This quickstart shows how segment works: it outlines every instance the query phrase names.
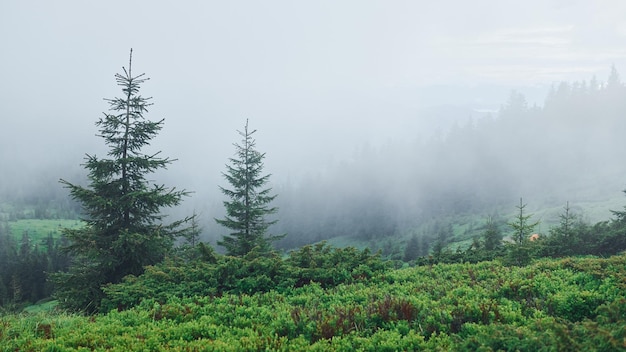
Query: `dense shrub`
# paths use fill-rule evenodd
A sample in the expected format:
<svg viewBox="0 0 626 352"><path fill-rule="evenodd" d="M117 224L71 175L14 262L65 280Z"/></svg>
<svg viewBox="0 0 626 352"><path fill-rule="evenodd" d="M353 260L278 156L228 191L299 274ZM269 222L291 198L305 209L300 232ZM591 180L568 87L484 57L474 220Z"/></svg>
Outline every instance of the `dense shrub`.
<svg viewBox="0 0 626 352"><path fill-rule="evenodd" d="M8 315L0 317L0 350L45 351L109 350L114 351L172 350L241 351L275 350L280 351L388 351L407 350L452 351L624 351L626 334L626 254L607 258L585 258L543 259L525 267L507 267L496 261L473 264L446 264L380 271L369 278L325 287L316 282L297 287L293 286L250 294L222 292L204 296L185 296L182 289L195 290L182 280L189 274L178 270L153 267L149 275L177 294L149 298L148 292L140 303L128 309L89 317L62 314ZM301 259L310 248L285 259L265 257L246 269L272 271L271 264L282 263L288 269L290 260ZM218 257L213 267L216 271L231 257ZM145 276L133 281L149 286ZM204 265L188 263L187 269ZM266 277L270 279L277 276L270 273ZM328 264L333 256L329 250ZM300 261L300 267L305 267L306 262Z"/></svg>
<svg viewBox="0 0 626 352"><path fill-rule="evenodd" d="M240 294L251 294L276 290L280 292L290 288L303 286L312 282L318 283L324 288L368 279L385 268L385 264L377 254L373 255L367 249L362 251L354 248L333 248L323 242L314 246L306 246L290 253L285 260L276 253L263 254L253 251L243 257L225 256L206 251L208 247L203 246L199 249L204 254L197 256L205 260L185 260L179 257L171 258L160 264L149 266L141 276L127 276L122 283L110 285L104 288L107 297L103 301L103 311L114 309L127 309L140 303L146 296L162 303L172 296L180 297L211 296L221 295L225 293Z"/></svg>

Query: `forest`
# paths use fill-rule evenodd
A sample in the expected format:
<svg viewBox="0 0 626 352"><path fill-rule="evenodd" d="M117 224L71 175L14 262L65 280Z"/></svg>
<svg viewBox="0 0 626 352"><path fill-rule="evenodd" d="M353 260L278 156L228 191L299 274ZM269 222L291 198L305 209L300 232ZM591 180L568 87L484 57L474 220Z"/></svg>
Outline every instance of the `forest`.
<svg viewBox="0 0 626 352"><path fill-rule="evenodd" d="M295 184L272 184L263 160L272 157L257 149L254 118L237 131L238 140L222 174L223 209L207 227L193 210L178 220L169 221L192 192L152 181L151 176L177 160L144 150L163 128L163 120L151 121L146 116L153 101L139 94L148 77L132 73L132 49L129 64L115 78L123 93L120 98L105 99L110 111L96 121L98 135L109 149L104 158L88 153L82 163L86 174L80 181L70 181L60 174L60 187L40 193L14 194L4 188L0 208L0 350L7 350L376 350L573 350L626 350L626 210L612 209L590 219L576 202L592 194L600 199L619 190L626 167L619 162L624 145L626 90L614 66L607 82L562 83L554 87L542 107L528 105L523 95L514 92L496 115L452 127L443 135L409 144L389 144L378 149L364 148L351 160ZM538 219L528 208L529 200L547 208L561 208L552 218Z"/></svg>

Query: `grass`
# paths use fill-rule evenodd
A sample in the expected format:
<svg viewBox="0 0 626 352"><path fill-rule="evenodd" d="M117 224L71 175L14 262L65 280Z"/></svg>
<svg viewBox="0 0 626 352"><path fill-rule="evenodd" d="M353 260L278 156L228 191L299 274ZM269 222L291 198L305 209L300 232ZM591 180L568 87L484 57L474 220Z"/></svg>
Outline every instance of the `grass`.
<svg viewBox="0 0 626 352"><path fill-rule="evenodd" d="M456 251L457 248L466 249L471 245L474 237L481 237L483 233L483 227L489 214L474 214L455 216L450 216L440 221L444 223L449 222L453 224L453 234L444 248L446 250ZM626 203L625 196L621 193L611 197L580 202L569 202L570 212L581 218L585 222L593 225L598 222L613 219L612 210L623 211ZM565 211L565 203L561 204L548 203L534 204L532 199L522 201L528 205L525 209L525 215L531 215L530 222L540 221L534 232L546 235L552 227L558 226L560 222L560 217ZM519 210L515 208L519 203L512 202L510 206L497 208L497 212L505 222L514 221L519 214ZM409 231L398 240L405 244L413 233L424 233L431 223L426 222L421 226ZM506 239L512 230L505 224L501 229Z"/></svg>
<svg viewBox="0 0 626 352"><path fill-rule="evenodd" d="M50 301L46 301L25 307L23 310L24 313L35 314L44 312L49 313L54 311L58 305L58 301L56 300L48 300Z"/></svg>
<svg viewBox="0 0 626 352"><path fill-rule="evenodd" d="M451 222L453 226L453 234L444 248L446 250L456 251L458 247L465 251L472 243L474 237L482 237L485 222L490 214L467 214L458 216L450 216L441 221L442 223ZM623 210L626 203L625 196L621 193L611 197L580 202L570 202L569 206L572 213L580 217L587 223L592 224L613 218L611 210ZM535 229L537 233L546 235L552 227L558 226L560 221L560 215L564 214L565 203L556 205L544 202L540 204L533 203L533 199L523 200L526 205L525 215L532 215L530 222L539 221L539 225ZM386 238L375 238L371 240L364 240L351 236L339 236L325 240L331 245L337 247L346 247L350 246L362 249L368 247L375 249L384 248ZM425 233L432 223L426 222L415 228L410 229L395 239L401 251L412 235ZM515 207L519 204L512 201L510 206L498 208L496 213L501 214L501 219L507 222L514 221L519 212ZM510 228L504 224L502 228L503 234L506 238L510 233Z"/></svg>
<svg viewBox="0 0 626 352"><path fill-rule="evenodd" d="M84 225L80 220L56 219L21 219L23 220L11 221L8 222L9 229L12 235L19 241L24 233L28 233L30 240L34 243L42 243L50 234L55 238L60 237L62 228L78 228Z"/></svg>

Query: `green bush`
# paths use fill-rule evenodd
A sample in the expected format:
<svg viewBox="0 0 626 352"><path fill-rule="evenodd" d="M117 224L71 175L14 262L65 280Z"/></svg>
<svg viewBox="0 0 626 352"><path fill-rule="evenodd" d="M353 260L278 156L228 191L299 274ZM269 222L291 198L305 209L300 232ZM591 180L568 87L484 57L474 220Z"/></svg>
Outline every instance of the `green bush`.
<svg viewBox="0 0 626 352"><path fill-rule="evenodd" d="M182 258L171 258L160 264L146 267L145 272L140 276L126 276L122 283L109 285L103 288L106 295L102 302L103 311L128 309L140 303L142 299L148 297L159 302L165 302L170 297L217 296L225 293L246 294L266 292L273 290L282 291L316 282L325 287L333 287L343 283L349 283L366 280L385 269L385 264L378 254L372 255L367 249L362 251L354 248L333 248L324 243L313 246L306 246L290 253L286 259L282 259L277 253L262 254L254 251L243 257L217 255L212 252L208 256L206 246L200 247L202 260L186 260Z"/></svg>
<svg viewBox="0 0 626 352"><path fill-rule="evenodd" d="M293 257L252 257L235 259L218 256L215 263L187 262L180 268L175 261L149 268L147 277L128 278L124 285L107 287L120 296L111 300L140 299L123 310L113 309L107 313L90 316L70 315L60 312L49 312L0 316L0 351L145 351L259 351L343 351L347 350L378 351L415 350L441 351L626 351L626 255L603 258L585 258L543 259L524 267L508 267L496 261L473 264L446 264L389 270L374 271L368 280L354 276L346 282L331 286L314 281L297 288L295 277L286 270L293 268L290 260L315 249L311 248ZM299 260L300 269L333 264L334 249L320 248L328 256L319 262ZM251 287L268 288L268 281L279 277L292 278L291 284L253 293L245 293ZM203 277L218 279L218 274L226 275L224 283L212 281L209 286L187 280ZM362 264L357 260L342 269L354 273ZM235 279L246 272L252 273L246 283L237 285ZM215 294L191 294L207 289ZM141 297L141 289L151 290ZM223 290L228 284L232 292Z"/></svg>

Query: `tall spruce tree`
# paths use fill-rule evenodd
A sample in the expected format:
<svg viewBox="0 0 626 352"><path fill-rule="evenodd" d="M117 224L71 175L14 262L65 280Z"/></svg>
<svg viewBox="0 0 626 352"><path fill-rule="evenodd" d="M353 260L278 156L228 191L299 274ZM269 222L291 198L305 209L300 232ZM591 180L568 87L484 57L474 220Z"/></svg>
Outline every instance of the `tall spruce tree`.
<svg viewBox="0 0 626 352"><path fill-rule="evenodd" d="M116 74L115 78L124 93L121 98L105 99L110 105L110 113L106 113L95 123L99 128L99 135L109 148L108 159L87 155L84 165L88 172L89 188L62 180L62 184L69 190L72 197L82 204L85 226L79 229L65 229L64 233L70 243L65 249L74 257L68 273L59 273L53 276L56 287L56 295L66 308L91 312L97 311L103 295L101 288L104 284L120 282L123 277L130 274L142 274L144 266L154 264L162 260L180 231L180 227L187 219L163 225L164 216L160 212L161 208L176 206L187 192L151 183L146 177L157 170L164 169L174 160L159 157L160 152L144 155L143 150L162 128L164 119L154 122L143 118L151 104L150 99L139 95L140 86L148 80L143 74L132 76L132 52L131 48L128 69L123 68L123 74Z"/></svg>
<svg viewBox="0 0 626 352"><path fill-rule="evenodd" d="M278 220L269 221L266 217L277 212L277 208L269 205L277 195L270 195L271 188L264 188L271 174L262 175L264 154L255 149L256 143L252 136L257 130L249 131L247 119L244 132L237 131L242 138L241 144L235 143L236 157L230 158L230 165L226 165L227 170L223 175L233 189L220 187L221 191L231 200L224 201L226 216L222 219L215 219L217 223L234 231L228 235L224 235L222 240L218 241L218 245L225 247L229 255L242 256L247 254L254 249L262 253L271 251L271 242L284 237L284 235L266 235L267 229Z"/></svg>

